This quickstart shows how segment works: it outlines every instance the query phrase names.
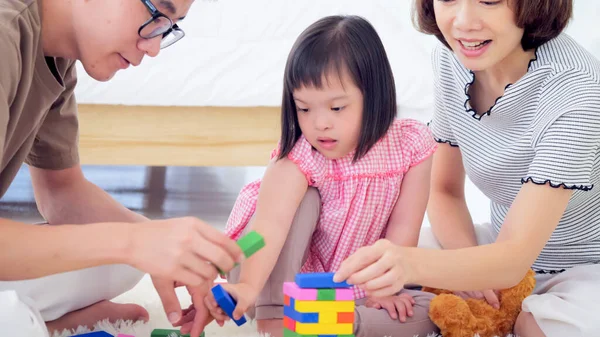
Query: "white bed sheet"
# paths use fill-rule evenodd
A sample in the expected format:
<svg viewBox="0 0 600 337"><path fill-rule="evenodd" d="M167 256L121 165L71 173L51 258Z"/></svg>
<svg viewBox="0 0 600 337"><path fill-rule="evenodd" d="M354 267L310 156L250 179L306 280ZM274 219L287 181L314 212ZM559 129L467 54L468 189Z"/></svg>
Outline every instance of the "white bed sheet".
<svg viewBox="0 0 600 337"><path fill-rule="evenodd" d="M437 42L435 38L416 32L409 17L412 0L232 0L198 0L180 26L186 31L186 37L173 46L162 51L158 58L147 58L139 67L118 73L111 82L102 83L90 79L79 64L79 85L76 91L79 103L170 106L276 106L280 105L284 64L288 53L294 41L303 29L320 17L333 14L358 14L370 20L380 34L385 45L395 74L400 112L406 116L428 120L433 102L430 59L430 52ZM600 10L600 3L596 0L576 0L575 18L568 30L575 38L596 54L600 56L600 34L596 28Z"/></svg>
<svg viewBox="0 0 600 337"><path fill-rule="evenodd" d="M403 108L416 113L429 110L432 102L431 84L430 52L435 43L435 39L418 33L411 25L408 0L304 0L300 1L282 0L220 0L216 1L196 1L187 17L180 25L186 31L186 37L174 45L162 51L158 58L146 58L141 66L118 73L109 83L99 83L88 77L80 65L78 70L80 78L76 93L80 103L106 104L177 106L279 106L281 99L283 71L288 53L300 32L320 17L332 14L357 14L368 18L379 32L387 49L397 81L399 105Z"/></svg>

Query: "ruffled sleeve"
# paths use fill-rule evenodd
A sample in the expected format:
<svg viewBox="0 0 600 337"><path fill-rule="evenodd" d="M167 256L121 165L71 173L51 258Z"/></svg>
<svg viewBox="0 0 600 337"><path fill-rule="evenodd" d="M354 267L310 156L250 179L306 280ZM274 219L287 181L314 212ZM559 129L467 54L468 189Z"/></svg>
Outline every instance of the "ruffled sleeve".
<svg viewBox="0 0 600 337"><path fill-rule="evenodd" d="M444 88L444 82L442 81L445 77L441 74L441 65L449 62L449 52L447 51L446 47L440 44L434 50L432 54L432 65L434 77L434 111L432 119L429 123L434 140L440 143L447 143L453 146L459 146L452 129L449 120L450 112L447 107L446 100L448 99L449 95Z"/></svg>
<svg viewBox="0 0 600 337"><path fill-rule="evenodd" d="M434 153L438 146L428 126L418 120L406 119L402 121L401 132L401 140L403 149L405 149L405 158L409 158L410 162L408 167L416 166L428 158Z"/></svg>
<svg viewBox="0 0 600 337"><path fill-rule="evenodd" d="M300 170L305 176L309 186L315 186L318 182L320 177L323 175L320 168L323 166L319 159L320 155L311 145L304 136L301 136L296 143L288 155L287 158L296 164ZM279 145L272 151L271 158L275 158L279 155L281 146Z"/></svg>
<svg viewBox="0 0 600 337"><path fill-rule="evenodd" d="M593 188L591 173L600 151L600 85L586 75L579 74L574 70L556 75L544 85L540 97L540 103L537 120L533 131L532 144L535 154L534 158L529 168L527 176L522 179L523 183L532 182L538 184L549 184L554 187L582 190L589 190Z"/></svg>

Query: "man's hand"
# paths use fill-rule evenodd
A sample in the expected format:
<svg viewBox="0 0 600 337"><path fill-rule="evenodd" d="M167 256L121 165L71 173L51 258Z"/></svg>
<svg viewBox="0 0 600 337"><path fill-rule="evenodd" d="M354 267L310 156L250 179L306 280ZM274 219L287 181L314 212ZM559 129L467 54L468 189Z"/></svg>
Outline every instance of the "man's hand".
<svg viewBox="0 0 600 337"><path fill-rule="evenodd" d="M174 290L178 287L183 286L180 282L153 277L152 281L161 299L167 317L174 327L179 325L182 334L190 334L191 337L198 337L204 329L212 320L209 310L204 304L204 298L208 292L213 283L212 282L196 287L186 287L192 299L192 303L187 309L182 310L181 305Z"/></svg>
<svg viewBox="0 0 600 337"><path fill-rule="evenodd" d="M217 275L217 267L226 272L232 269L236 262L241 263L244 258L242 251L236 242L218 230L195 218L185 218L151 221L142 223L130 224L133 229L130 234L130 246L128 250L128 258L131 265L158 278L173 280L194 288L213 282Z"/></svg>

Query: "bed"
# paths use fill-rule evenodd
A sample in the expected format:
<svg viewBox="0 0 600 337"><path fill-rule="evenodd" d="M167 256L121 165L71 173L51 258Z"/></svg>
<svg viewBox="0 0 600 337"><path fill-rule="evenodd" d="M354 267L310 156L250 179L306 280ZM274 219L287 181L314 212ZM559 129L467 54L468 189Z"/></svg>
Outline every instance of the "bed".
<svg viewBox="0 0 600 337"><path fill-rule="evenodd" d="M283 69L288 52L299 33L316 19L329 14L357 14L369 19L378 31L385 45L394 71L398 94L399 116L427 121L431 115L433 102L430 60L430 53L436 42L435 38L415 32L410 19L411 0L300 0L231 0L209 1L195 1L187 18L180 24L187 36L154 59L148 58L139 67L118 73L111 82L100 83L90 79L79 65L79 85L76 92L79 104L81 132L80 136L81 156L83 164L171 166L264 166L279 136L279 106L281 98ZM594 0L577 0L576 18L568 31L592 51L600 51L594 28L600 7Z"/></svg>

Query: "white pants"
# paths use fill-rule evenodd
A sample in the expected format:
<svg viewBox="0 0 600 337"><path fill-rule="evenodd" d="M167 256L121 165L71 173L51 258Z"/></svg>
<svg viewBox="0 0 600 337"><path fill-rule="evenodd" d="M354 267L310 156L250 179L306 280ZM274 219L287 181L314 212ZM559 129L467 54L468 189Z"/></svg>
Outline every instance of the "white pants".
<svg viewBox="0 0 600 337"><path fill-rule="evenodd" d="M596 336L600 330L600 321L597 317L598 303L600 303L600 265L586 265L572 268L558 274L536 274L536 286L532 294L524 300L522 307L523 311L531 313L542 330L547 337L581 337ZM475 225L475 231L479 245L493 243L496 236L491 224ZM435 248L442 249L429 227L422 227L419 247Z"/></svg>
<svg viewBox="0 0 600 337"><path fill-rule="evenodd" d="M133 288L144 276L143 272L126 265L108 265L53 275L37 279L18 281L0 282L0 325L3 335L10 336L7 332L14 328L14 336L35 337L43 337L48 335L44 322L57 319L68 313L91 305L104 300L110 300ZM38 327L43 327L43 333Z"/></svg>

